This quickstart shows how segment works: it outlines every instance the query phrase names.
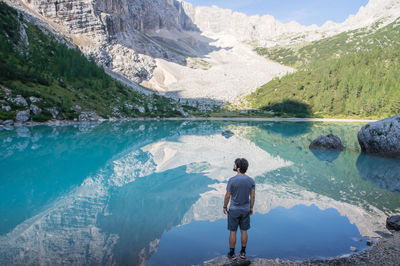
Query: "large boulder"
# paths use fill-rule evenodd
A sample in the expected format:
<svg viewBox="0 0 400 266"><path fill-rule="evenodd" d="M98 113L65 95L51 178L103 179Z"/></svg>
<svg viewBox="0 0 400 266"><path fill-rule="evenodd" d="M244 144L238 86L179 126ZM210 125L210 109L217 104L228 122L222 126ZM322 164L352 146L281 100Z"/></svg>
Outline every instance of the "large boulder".
<svg viewBox="0 0 400 266"><path fill-rule="evenodd" d="M30 111L28 110L24 110L26 111L17 111L16 116L16 122L27 122L30 118Z"/></svg>
<svg viewBox="0 0 400 266"><path fill-rule="evenodd" d="M358 141L360 145L362 151L368 154L387 157L400 157L400 115L396 115L396 116L375 122L369 123L363 126L358 133Z"/></svg>
<svg viewBox="0 0 400 266"><path fill-rule="evenodd" d="M334 135L330 134L329 135L323 136L319 136L315 139L313 140L309 146L309 149L324 150L340 150L340 151L344 149L340 138Z"/></svg>
<svg viewBox="0 0 400 266"><path fill-rule="evenodd" d="M395 215L397 216L392 216L387 218L386 222L386 226L389 230L393 230L400 231L400 215Z"/></svg>

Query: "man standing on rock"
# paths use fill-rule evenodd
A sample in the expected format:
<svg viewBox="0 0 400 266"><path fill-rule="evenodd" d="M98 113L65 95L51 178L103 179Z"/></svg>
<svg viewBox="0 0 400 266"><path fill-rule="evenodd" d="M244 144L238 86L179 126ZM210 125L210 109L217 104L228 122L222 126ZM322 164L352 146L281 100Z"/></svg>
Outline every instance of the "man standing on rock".
<svg viewBox="0 0 400 266"><path fill-rule="evenodd" d="M237 172L237 175L229 179L224 200L223 212L228 215L228 229L230 232L229 241L230 251L227 256L232 260L236 260L235 250L236 240L236 233L239 225L241 232L241 240L242 248L240 252L240 258L245 259L246 257L246 247L248 238L247 231L250 227L250 217L253 213L253 208L255 200L255 183L253 179L245 174L249 165L247 160L243 158L235 159L233 171ZM230 200L230 206L228 211L228 204Z"/></svg>

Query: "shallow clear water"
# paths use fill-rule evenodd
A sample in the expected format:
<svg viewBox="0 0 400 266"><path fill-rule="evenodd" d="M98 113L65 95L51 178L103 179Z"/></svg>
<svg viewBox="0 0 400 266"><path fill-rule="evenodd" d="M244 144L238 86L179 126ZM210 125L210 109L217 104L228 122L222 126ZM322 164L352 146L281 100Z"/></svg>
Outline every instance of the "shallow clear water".
<svg viewBox="0 0 400 266"><path fill-rule="evenodd" d="M259 122L130 121L85 125L20 127L0 128L0 264L65 264L186 265L197 264L227 252L228 233L222 207L227 180L233 175L232 169L233 159L246 156L250 163L248 174L256 180L256 196L255 213L251 218L252 227L249 232L248 257L292 259L328 258L349 253L351 245L361 251L367 248L366 239L386 232L385 223L386 216L400 211L400 161L396 159L378 158L360 154L356 135L362 124ZM308 146L315 136L332 133L342 138L346 150L340 153L309 151ZM228 128L236 134L230 138L222 137L221 132Z"/></svg>

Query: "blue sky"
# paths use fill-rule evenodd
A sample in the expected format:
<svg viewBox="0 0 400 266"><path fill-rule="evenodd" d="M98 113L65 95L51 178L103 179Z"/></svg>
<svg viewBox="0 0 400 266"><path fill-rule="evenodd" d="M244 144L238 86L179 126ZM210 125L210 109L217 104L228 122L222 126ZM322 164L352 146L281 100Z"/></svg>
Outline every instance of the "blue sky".
<svg viewBox="0 0 400 266"><path fill-rule="evenodd" d="M293 20L298 22L303 25L309 25L314 24L321 25L328 20L331 20L335 22L342 22L351 14L356 14L361 6L365 6L368 2L368 0L184 0L198 6L210 6L215 5L223 8L227 8L244 13L248 15L260 14L259 15L269 14L273 16L278 20L285 23Z"/></svg>

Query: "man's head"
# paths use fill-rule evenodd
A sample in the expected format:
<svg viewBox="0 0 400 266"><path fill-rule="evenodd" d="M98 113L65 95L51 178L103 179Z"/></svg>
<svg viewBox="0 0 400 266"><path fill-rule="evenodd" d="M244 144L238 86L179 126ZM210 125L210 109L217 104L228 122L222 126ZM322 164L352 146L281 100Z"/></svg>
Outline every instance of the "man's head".
<svg viewBox="0 0 400 266"><path fill-rule="evenodd" d="M244 158L237 158L234 163L234 166L233 170L236 171L237 171L243 174L246 173L247 170L249 165L248 161Z"/></svg>

